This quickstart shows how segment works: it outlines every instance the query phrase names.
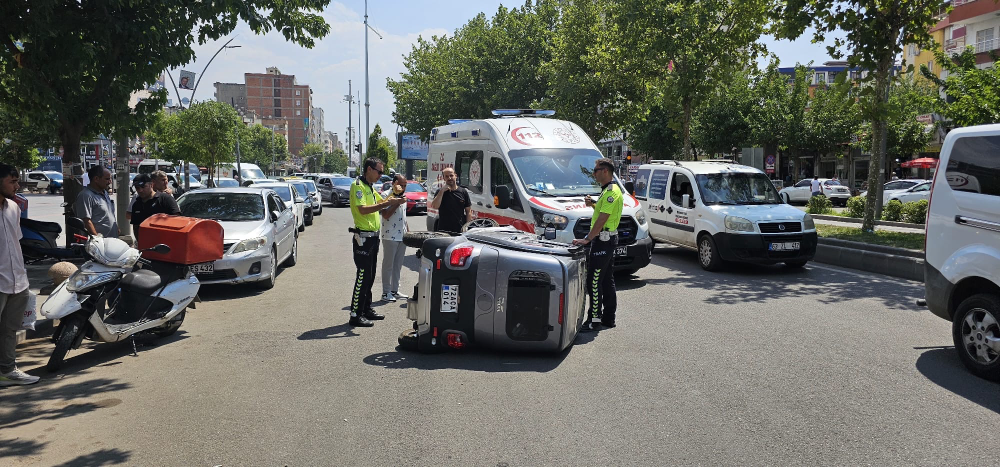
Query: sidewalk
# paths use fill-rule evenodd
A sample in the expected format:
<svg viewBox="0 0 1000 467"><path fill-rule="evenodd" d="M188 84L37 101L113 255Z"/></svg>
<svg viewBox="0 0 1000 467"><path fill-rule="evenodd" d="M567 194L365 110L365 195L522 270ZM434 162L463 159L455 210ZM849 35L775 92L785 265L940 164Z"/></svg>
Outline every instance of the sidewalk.
<svg viewBox="0 0 1000 467"><path fill-rule="evenodd" d="M36 303L39 308L43 304L52 290L55 286L47 275L49 268L56 262L50 261L46 261L39 263L25 265L29 281L29 290L39 296ZM17 343L19 344L28 339L48 334L52 332L53 323L49 320L43 318L39 316L36 322L34 331L19 330L17 334Z"/></svg>

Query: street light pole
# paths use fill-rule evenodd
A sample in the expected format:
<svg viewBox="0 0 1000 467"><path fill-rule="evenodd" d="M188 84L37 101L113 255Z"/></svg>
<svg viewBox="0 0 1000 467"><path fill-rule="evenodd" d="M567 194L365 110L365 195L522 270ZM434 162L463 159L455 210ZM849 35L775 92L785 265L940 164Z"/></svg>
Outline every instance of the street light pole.
<svg viewBox="0 0 1000 467"><path fill-rule="evenodd" d="M353 139L352 116L353 94L351 84L351 80L349 80L349 94L345 96L345 100L348 104L349 117L348 124L348 131L349 147L348 151L349 167L353 160Z"/></svg>
<svg viewBox="0 0 1000 467"><path fill-rule="evenodd" d="M368 41L368 30L371 29L378 36L380 40L384 38L368 24L368 2L365 0L365 18L364 22L365 26L365 91L366 95L365 102L365 114L366 138L371 134L370 129L370 108L369 75ZM359 109L359 121L360 119L360 107Z"/></svg>
<svg viewBox="0 0 1000 467"><path fill-rule="evenodd" d="M206 65L203 69L197 80L194 88L192 92L191 101L192 105L194 102L194 96L197 90L201 80L204 76L207 69L214 59L223 49L240 48L240 45L230 46L228 45L236 38L235 36L228 41L214 54Z"/></svg>

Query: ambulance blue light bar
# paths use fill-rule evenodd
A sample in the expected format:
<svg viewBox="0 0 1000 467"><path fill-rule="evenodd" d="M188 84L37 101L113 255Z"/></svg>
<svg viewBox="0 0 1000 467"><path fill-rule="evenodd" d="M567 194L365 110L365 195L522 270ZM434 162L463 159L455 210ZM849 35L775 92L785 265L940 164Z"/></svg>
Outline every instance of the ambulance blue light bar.
<svg viewBox="0 0 1000 467"><path fill-rule="evenodd" d="M455 124L468 122L473 120L467 119L449 119L448 122L450 124Z"/></svg>
<svg viewBox="0 0 1000 467"><path fill-rule="evenodd" d="M524 116L551 116L555 114L554 110L519 109L518 109L497 109L492 111L492 115L501 117Z"/></svg>

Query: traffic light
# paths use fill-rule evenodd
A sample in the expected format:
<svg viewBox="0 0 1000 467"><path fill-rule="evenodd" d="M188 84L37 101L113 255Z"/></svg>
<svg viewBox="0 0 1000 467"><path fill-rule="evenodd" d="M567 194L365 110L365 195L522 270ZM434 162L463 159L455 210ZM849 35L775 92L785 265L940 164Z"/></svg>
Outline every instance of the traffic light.
<svg viewBox="0 0 1000 467"><path fill-rule="evenodd" d="M359 143L355 145L355 150L360 153L362 152L362 145L363 144Z"/></svg>
<svg viewBox="0 0 1000 467"><path fill-rule="evenodd" d="M632 159L631 151L629 149L626 153L625 161L626 165L631 165Z"/></svg>

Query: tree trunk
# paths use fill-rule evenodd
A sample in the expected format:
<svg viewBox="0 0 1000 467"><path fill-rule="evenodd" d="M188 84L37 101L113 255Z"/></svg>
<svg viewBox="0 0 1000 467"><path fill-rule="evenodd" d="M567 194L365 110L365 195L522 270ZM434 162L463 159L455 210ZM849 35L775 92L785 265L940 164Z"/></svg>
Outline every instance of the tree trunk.
<svg viewBox="0 0 1000 467"><path fill-rule="evenodd" d="M117 190L116 197L116 215L119 228L119 236L122 237L134 238L129 220L126 218L126 214L130 200L129 179L129 156L128 137L124 135L116 135L117 142L116 165L114 169L116 183L114 188Z"/></svg>
<svg viewBox="0 0 1000 467"><path fill-rule="evenodd" d="M848 186L851 193L853 197L856 184L855 181L856 176L854 163L853 158L853 148L849 146L846 153L845 158L845 162L847 170Z"/></svg>
<svg viewBox="0 0 1000 467"><path fill-rule="evenodd" d="M75 217L75 212L73 206L77 197L83 188L82 184L84 171L81 163L80 148L80 142L82 134L82 125L71 125L63 123L59 132L63 148L62 169L64 179L63 186L64 202L65 206L64 210L65 240L67 249L73 241L73 233L78 233L70 229L68 221L70 217Z"/></svg>
<svg viewBox="0 0 1000 467"><path fill-rule="evenodd" d="M883 186L884 164L887 140L887 118L885 111L888 95L888 88L893 60L893 55L887 54L880 59L877 67L875 79L873 104L876 111L871 114L878 116L872 123L873 135L873 149L869 165L868 184L869 189L866 198L865 215L863 221L862 230L869 232L874 230L875 222L881 215Z"/></svg>
<svg viewBox="0 0 1000 467"><path fill-rule="evenodd" d="M690 129L692 114L692 102L688 99L683 100L683 120L682 124L683 126L682 130L683 134L683 156L685 160L694 160L692 152L692 144L690 136Z"/></svg>

